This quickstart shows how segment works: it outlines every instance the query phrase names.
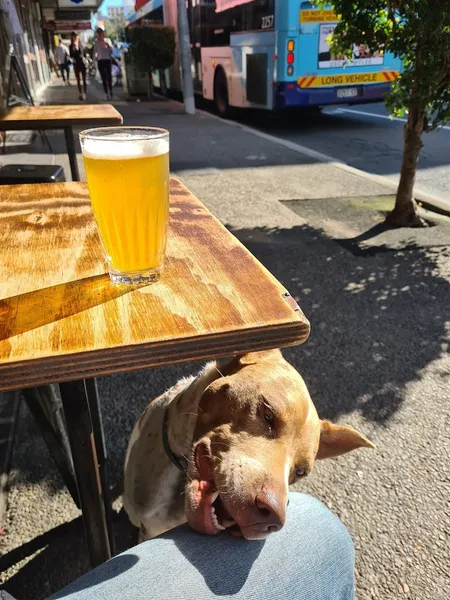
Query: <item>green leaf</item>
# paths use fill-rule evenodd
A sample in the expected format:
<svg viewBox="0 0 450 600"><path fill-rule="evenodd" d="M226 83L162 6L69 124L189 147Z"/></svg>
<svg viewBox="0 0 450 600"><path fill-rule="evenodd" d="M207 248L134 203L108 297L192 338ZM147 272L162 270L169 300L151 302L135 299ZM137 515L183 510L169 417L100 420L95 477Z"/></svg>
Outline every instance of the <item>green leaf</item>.
<svg viewBox="0 0 450 600"><path fill-rule="evenodd" d="M175 37L175 30L171 27L157 25L149 27L131 27L127 29L127 40L131 45L129 51L132 60L139 72L148 73L157 70L163 70L170 67L174 63L176 46Z"/></svg>

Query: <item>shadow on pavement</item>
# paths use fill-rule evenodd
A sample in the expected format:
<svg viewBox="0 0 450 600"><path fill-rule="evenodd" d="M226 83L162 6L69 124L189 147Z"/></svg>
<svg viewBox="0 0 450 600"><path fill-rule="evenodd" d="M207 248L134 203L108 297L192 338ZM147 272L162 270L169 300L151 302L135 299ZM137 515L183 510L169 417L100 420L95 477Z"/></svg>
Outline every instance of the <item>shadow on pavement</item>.
<svg viewBox="0 0 450 600"><path fill-rule="evenodd" d="M319 230L304 226L290 229L241 229L232 231L250 250L286 287L299 303L312 325L311 337L304 345L286 350L286 355L304 377L322 417L335 419L357 409L366 419L385 424L403 402L406 384L421 378L421 370L442 354L441 346L446 340L446 323L448 315L449 282L437 273L437 265L441 257L448 256L448 248L425 249L409 243L407 249L382 252L383 247L377 246L377 252L356 256ZM99 386L111 467L111 480L117 498L121 491L122 464L128 437L134 424L145 405L182 376L195 372L196 365L188 364L99 378ZM34 448L40 439L31 420L22 418L16 446L16 464L22 478L34 483L46 475L47 468L36 468ZM51 486L58 490L63 482L58 478L52 478ZM39 454L47 452L43 446Z"/></svg>
<svg viewBox="0 0 450 600"><path fill-rule="evenodd" d="M357 257L318 230L303 226L285 230L250 229L232 231L288 289L301 305L312 326L311 336L304 346L290 349L285 354L304 376L320 413L326 418L335 419L357 409L366 419L385 424L403 402L406 384L420 378L422 369L443 354L441 347L446 340L447 302L450 292L449 282L436 273L440 255L449 256L448 248L427 250L411 243L405 249L386 252L379 245L374 253L368 252Z"/></svg>
<svg viewBox="0 0 450 600"><path fill-rule="evenodd" d="M311 337L305 345L284 351L287 358L304 376L321 417L335 420L354 411L376 424L386 426L404 401L407 385L420 379L424 368L443 354L449 317L448 313L449 283L438 271L440 260L449 256L448 248L424 248L410 243L406 249L356 256L319 230L305 225L288 229L240 229L232 231L287 288L300 304L312 325ZM99 384L110 463L111 480L116 498L121 492L123 459L131 429L145 405L183 375L194 372L198 366L190 364L101 378ZM6 589L18 597L44 598L87 569L87 555L81 527L68 526L8 582ZM62 485L29 416L23 419L16 444L15 477L20 481L35 482L42 479L56 492ZM130 529L125 519L119 519L116 528L119 550L130 544Z"/></svg>
<svg viewBox="0 0 450 600"><path fill-rule="evenodd" d="M85 539L83 523L81 516L72 521L61 525L37 537L16 549L11 551L0 558L0 572L21 561L35 554L28 563L23 566L18 573L7 582L5 589L18 600L27 599L44 600L90 570L90 566ZM129 522L123 510L114 517L114 530L117 554L135 545L136 541L136 530ZM115 559L112 570L117 574L126 570L134 564L133 558L129 556L122 561Z"/></svg>

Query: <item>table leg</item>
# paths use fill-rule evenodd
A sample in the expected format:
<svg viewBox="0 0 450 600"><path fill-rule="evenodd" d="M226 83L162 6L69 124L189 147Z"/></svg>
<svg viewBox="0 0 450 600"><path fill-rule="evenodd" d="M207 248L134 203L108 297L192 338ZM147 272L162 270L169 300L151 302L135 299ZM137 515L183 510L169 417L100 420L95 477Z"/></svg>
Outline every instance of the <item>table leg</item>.
<svg viewBox="0 0 450 600"><path fill-rule="evenodd" d="M111 557L111 552L106 521L105 508L94 436L85 381L81 380L59 384L71 448L79 496L82 511L91 563L94 568Z"/></svg>
<svg viewBox="0 0 450 600"><path fill-rule="evenodd" d="M42 130L39 132L41 139L47 146L49 150L50 154L54 153L50 142L46 132Z"/></svg>
<svg viewBox="0 0 450 600"><path fill-rule="evenodd" d="M77 507L80 507L71 453L65 425L62 413L62 404L55 384L22 390L24 398L38 428L62 477L63 480Z"/></svg>
<svg viewBox="0 0 450 600"><path fill-rule="evenodd" d="M100 399L95 378L85 380L91 418L96 448L101 483L105 508L105 512L110 548L113 556L115 553L115 545L112 527L113 514L108 472L108 460L102 419Z"/></svg>
<svg viewBox="0 0 450 600"><path fill-rule="evenodd" d="M66 145L71 169L72 181L80 181L80 178L78 168L75 143L73 129L72 127L66 127L64 129Z"/></svg>

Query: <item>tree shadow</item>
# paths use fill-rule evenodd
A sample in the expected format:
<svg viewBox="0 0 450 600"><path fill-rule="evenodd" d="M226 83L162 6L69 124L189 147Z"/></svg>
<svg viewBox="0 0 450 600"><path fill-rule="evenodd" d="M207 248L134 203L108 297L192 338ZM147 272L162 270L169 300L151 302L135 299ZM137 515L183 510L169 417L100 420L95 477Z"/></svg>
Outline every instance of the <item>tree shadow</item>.
<svg viewBox="0 0 450 600"><path fill-rule="evenodd" d="M449 282L437 272L441 257L450 255L447 247L423 248L412 242L400 250L379 246L359 250L358 241L366 240L380 232L378 227L351 240L332 239L323 232L306 225L288 229L268 229L260 228L231 230L286 287L299 303L312 325L311 336L305 345L287 350L285 355L304 376L320 413L325 417L335 419L344 414L357 410L368 420L384 424L392 417L404 400L408 383L421 378L421 372L428 364L443 355L442 344L447 341Z"/></svg>
<svg viewBox="0 0 450 600"><path fill-rule="evenodd" d="M333 239L323 232L308 226L286 229L240 229L232 231L285 286L299 303L312 325L312 333L306 344L284 351L287 357L305 378L322 417L333 419L357 410L368 420L384 424L393 416L405 398L408 383L420 379L422 370L431 362L442 355L442 345L447 339L449 282L438 273L438 264L448 253L447 247L423 248L410 241L401 251L376 245L359 251L358 240L368 240L373 231L349 240ZM133 426L146 404L182 377L195 372L198 364L165 367L99 378L99 387L110 465L110 473L114 498L119 497L122 487L122 466L127 442ZM62 484L30 419L26 418L21 420L15 460L20 477L33 482L46 479L56 492ZM41 456L37 469L34 456Z"/></svg>

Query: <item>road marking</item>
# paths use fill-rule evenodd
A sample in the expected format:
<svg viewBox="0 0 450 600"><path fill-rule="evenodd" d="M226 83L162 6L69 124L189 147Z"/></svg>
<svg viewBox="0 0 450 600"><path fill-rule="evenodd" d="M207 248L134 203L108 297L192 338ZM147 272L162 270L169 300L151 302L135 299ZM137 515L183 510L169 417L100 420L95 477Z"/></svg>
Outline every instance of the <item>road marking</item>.
<svg viewBox="0 0 450 600"><path fill-rule="evenodd" d="M232 120L223 119L219 116L201 109L196 109L196 112L217 120L226 125L239 128L247 132L263 139L267 140L303 155L308 156L320 162L326 163L356 176L361 177L389 188L396 191L398 187L398 182L393 181L385 176L369 173L351 166L345 163L340 160L307 147L261 131ZM416 200L426 202L444 211L450 213L450 198L431 194L426 191L415 186L414 189L414 196ZM174 99L173 102L180 104L184 104Z"/></svg>
<svg viewBox="0 0 450 600"><path fill-rule="evenodd" d="M267 160L267 156L263 154L259 155L249 155L245 157L247 159L245 160L254 161L262 161Z"/></svg>
<svg viewBox="0 0 450 600"><path fill-rule="evenodd" d="M344 108L340 108L333 112L338 113L348 113L377 118L392 121L397 121L405 123L408 121L403 118L393 116L383 115L375 113L351 109ZM450 126L442 126L438 127L438 131L440 129L450 130Z"/></svg>
<svg viewBox="0 0 450 600"><path fill-rule="evenodd" d="M223 119L218 116L205 111L197 110L197 111L214 118L225 124L236 127L261 138L275 143L300 154L308 156L320 162L326 163L337 168L359 177L367 179L374 183L384 186L396 191L398 187L398 181L394 181L385 176L370 173L351 166L334 157L321 153L310 148L296 143L258 130L235 121ZM414 196L416 200L426 202L440 209L450 213L450 198L431 194L426 191L415 186L414 189Z"/></svg>
<svg viewBox="0 0 450 600"><path fill-rule="evenodd" d="M215 175L221 173L220 169L213 167L204 167L206 168L192 169L185 169L181 168L181 169L174 168L174 172L182 176L194 176Z"/></svg>

